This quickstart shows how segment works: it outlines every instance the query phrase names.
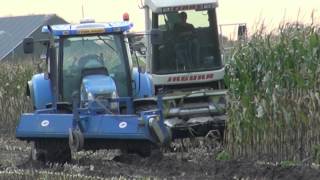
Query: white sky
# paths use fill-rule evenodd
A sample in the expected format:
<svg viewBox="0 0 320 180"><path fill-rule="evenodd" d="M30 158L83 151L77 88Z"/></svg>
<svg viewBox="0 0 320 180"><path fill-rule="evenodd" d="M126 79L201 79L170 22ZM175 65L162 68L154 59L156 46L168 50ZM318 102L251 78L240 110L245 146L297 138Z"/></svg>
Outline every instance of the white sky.
<svg viewBox="0 0 320 180"><path fill-rule="evenodd" d="M81 5L84 5L85 16L88 17L93 18L98 22L121 20L123 12L128 12L135 27L134 31L144 30L144 19L143 10L139 9L138 6L140 0L0 0L0 17L5 16L9 16L33 14L44 14L53 13L57 14L69 22L78 22L82 17ZM227 23L244 22L248 24L249 29L255 27L256 22L260 22L264 21L267 26L275 26L285 19L286 20L295 20L299 17L300 20L304 22L310 22L311 11L314 11L317 22L320 16L320 0L219 0L218 17L219 23Z"/></svg>

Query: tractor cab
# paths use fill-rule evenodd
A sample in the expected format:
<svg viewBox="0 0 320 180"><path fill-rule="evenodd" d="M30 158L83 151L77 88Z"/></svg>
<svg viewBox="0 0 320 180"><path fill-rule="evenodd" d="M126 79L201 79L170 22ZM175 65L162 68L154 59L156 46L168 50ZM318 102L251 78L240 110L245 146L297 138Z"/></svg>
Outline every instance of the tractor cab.
<svg viewBox="0 0 320 180"><path fill-rule="evenodd" d="M84 93L85 84L80 85L84 77L92 74L99 74L108 76L108 79L99 79L102 81L110 82L114 81L115 87L99 92L97 92L97 96L101 95L115 98L118 97L126 97L131 95L130 86L130 70L128 62L128 58L125 52L126 47L124 44L123 35L114 33L116 34L101 35L71 36L62 38L60 42L61 56L62 59L60 64L61 68L60 74L62 82L60 85L61 92L61 97L63 101L72 102L72 92L81 89L81 93ZM81 98L95 98L88 95L88 94L81 94Z"/></svg>
<svg viewBox="0 0 320 180"><path fill-rule="evenodd" d="M46 42L47 50L48 74L51 81L53 96L58 103L71 106L74 100L73 94L77 93L82 106L85 106L84 102L96 100L114 99L120 97L129 97L133 95L132 80L132 75L131 58L128 53L127 40L124 33L131 28L132 24L128 22L114 23L83 23L76 25L68 25L44 26L42 31L49 34L52 38L52 42ZM51 99L46 99L36 105L35 109L40 109L51 103Z"/></svg>

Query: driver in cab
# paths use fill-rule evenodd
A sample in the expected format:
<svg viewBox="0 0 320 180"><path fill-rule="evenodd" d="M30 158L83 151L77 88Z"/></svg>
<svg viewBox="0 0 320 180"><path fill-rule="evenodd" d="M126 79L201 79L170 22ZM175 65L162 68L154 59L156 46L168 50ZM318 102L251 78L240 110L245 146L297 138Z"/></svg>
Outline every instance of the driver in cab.
<svg viewBox="0 0 320 180"><path fill-rule="evenodd" d="M74 58L72 65L72 67L75 67L81 71L82 69L87 68L91 68L104 67L104 58L102 53L100 53L100 56L99 56L95 54L89 54L83 55L79 58Z"/></svg>
<svg viewBox="0 0 320 180"><path fill-rule="evenodd" d="M180 22L175 24L173 30L175 37L175 43L176 61L176 65L178 70L181 69L186 69L193 70L191 69L198 66L199 54L199 44L196 38L196 34L194 26L191 24L187 23L187 16L186 12L181 12L180 14L179 12Z"/></svg>
<svg viewBox="0 0 320 180"><path fill-rule="evenodd" d="M187 23L187 14L185 12L181 12L180 14L179 12L180 22L175 24L173 30L177 38L178 39L183 38L188 36L192 36L194 34L195 30L194 26L191 24Z"/></svg>

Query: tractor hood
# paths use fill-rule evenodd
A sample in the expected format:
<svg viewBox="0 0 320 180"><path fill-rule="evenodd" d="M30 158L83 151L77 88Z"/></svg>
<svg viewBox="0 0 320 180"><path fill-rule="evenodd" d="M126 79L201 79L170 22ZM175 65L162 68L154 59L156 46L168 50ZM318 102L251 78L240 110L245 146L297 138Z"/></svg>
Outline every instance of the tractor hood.
<svg viewBox="0 0 320 180"><path fill-rule="evenodd" d="M94 95L101 94L110 94L114 92L116 92L116 86L114 81L111 77L104 75L87 75L89 76L85 76L82 81L83 87L87 93L88 91Z"/></svg>

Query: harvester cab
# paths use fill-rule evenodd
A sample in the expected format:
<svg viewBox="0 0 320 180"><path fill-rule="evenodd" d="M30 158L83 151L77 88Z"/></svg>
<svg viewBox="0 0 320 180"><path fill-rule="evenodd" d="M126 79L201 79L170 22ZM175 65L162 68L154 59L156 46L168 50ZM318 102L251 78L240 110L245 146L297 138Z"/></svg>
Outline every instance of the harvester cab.
<svg viewBox="0 0 320 180"><path fill-rule="evenodd" d="M143 5L145 13L146 53L146 70L151 74L155 89L155 95L163 97L165 122L167 126L173 129L173 138L180 138L194 136L205 136L208 132L216 130L222 136L225 122L225 96L224 75L225 71L221 56L218 27L217 23L216 10L218 4L217 0L145 0Z"/></svg>
<svg viewBox="0 0 320 180"><path fill-rule="evenodd" d="M22 114L16 132L16 137L22 140L34 142L33 155L34 159L46 162L68 162L71 158L71 151L88 150L95 150L103 148L110 149L114 148L136 153L145 156L150 155L152 148L167 144L171 141L170 131L164 126L161 110L156 107L149 109L143 106L143 98L153 97L153 86L150 76L146 73L142 73L132 67L128 40L126 34L133 25L129 22L100 23L88 22L90 23L56 25L43 27L42 32L49 34L49 40L45 41L48 70L46 73L35 74L28 83L28 92L34 107L34 112ZM25 38L24 43L25 53L32 53L35 41L31 38ZM140 104L135 103L133 99L139 99Z"/></svg>

